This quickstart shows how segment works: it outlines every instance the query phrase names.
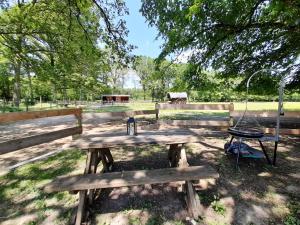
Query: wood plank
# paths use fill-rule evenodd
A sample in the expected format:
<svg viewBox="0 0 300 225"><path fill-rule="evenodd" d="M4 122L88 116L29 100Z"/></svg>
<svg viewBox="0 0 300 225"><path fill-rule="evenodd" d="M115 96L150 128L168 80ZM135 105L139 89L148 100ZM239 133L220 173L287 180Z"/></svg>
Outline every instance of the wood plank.
<svg viewBox="0 0 300 225"><path fill-rule="evenodd" d="M256 117L277 117L277 114L278 112L274 110L267 111L251 110L252 111L247 111L247 116ZM300 111L285 111L284 114L285 115L280 117L282 118L300 118ZM243 115L244 111L231 111L230 114L231 117L240 117Z"/></svg>
<svg viewBox="0 0 300 225"><path fill-rule="evenodd" d="M228 110L230 109L230 105L231 104L227 103L219 104L158 104L158 109L164 110L168 109L169 110Z"/></svg>
<svg viewBox="0 0 300 225"><path fill-rule="evenodd" d="M148 184L167 183L176 181L193 180L211 178L218 178L219 176L217 172L213 168L209 166L192 166L194 167L180 168L168 168L162 169L148 170L128 171L97 174L77 175L59 178L46 185L43 190L48 193L61 191L84 190L90 189L109 188L140 185Z"/></svg>
<svg viewBox="0 0 300 225"><path fill-rule="evenodd" d="M226 127L228 128L230 124L228 118L228 121L215 120L211 119L213 120L161 120L157 123L160 125L164 125L183 126L187 126L200 127Z"/></svg>
<svg viewBox="0 0 300 225"><path fill-rule="evenodd" d="M140 110L138 111L133 111L134 113L134 115L147 115L156 114L156 110Z"/></svg>
<svg viewBox="0 0 300 225"><path fill-rule="evenodd" d="M185 180L186 200L188 211L191 217L195 218L193 219L198 219L201 214L202 211L203 213L203 207L201 206L199 197L194 188L192 184L191 180ZM178 165L181 168L190 168L187 160L187 157L184 144L182 145L180 153L180 159Z"/></svg>
<svg viewBox="0 0 300 225"><path fill-rule="evenodd" d="M207 130L204 131L200 129L167 129L163 130L145 131L140 131L137 136L126 135L125 131L120 133L116 132L99 135L83 135L78 139L74 140L68 147L74 147L82 149L97 148L107 148L121 146L125 145L130 146L140 145L147 144L160 144L165 145L172 144L197 143L203 141L203 137L222 137L227 136L227 131L225 134L224 132Z"/></svg>
<svg viewBox="0 0 300 225"><path fill-rule="evenodd" d="M183 144L180 149L179 156L180 154L178 165L179 167L184 168L189 166L187 159L186 150L185 152L185 147Z"/></svg>
<svg viewBox="0 0 300 225"><path fill-rule="evenodd" d="M155 105L156 116L156 120L160 119L159 118L159 105L157 102Z"/></svg>
<svg viewBox="0 0 300 225"><path fill-rule="evenodd" d="M186 199L189 215L195 219L199 219L199 217L203 216L204 209L200 202L200 199L191 181L186 181L185 184L186 193L187 193Z"/></svg>
<svg viewBox="0 0 300 225"><path fill-rule="evenodd" d="M83 190L79 192L79 201L76 216L76 220L75 225L81 225L83 218L85 214L85 209L87 198L87 190ZM92 156L93 151L88 151L90 152L87 152L86 166L85 167L84 174L86 174L90 173L91 168Z"/></svg>
<svg viewBox="0 0 300 225"><path fill-rule="evenodd" d="M300 136L300 129L280 129L279 134L282 135L291 135ZM275 128L265 128L263 129L265 133L270 134L275 134L276 130Z"/></svg>
<svg viewBox="0 0 300 225"><path fill-rule="evenodd" d="M82 220L84 216L85 212L85 208L86 202L87 191L85 189L84 191L80 191L79 194L79 202L76 215L76 220L75 225L80 225L82 224Z"/></svg>
<svg viewBox="0 0 300 225"><path fill-rule="evenodd" d="M112 118L117 117L124 118L132 116L141 115L147 115L156 114L156 110L140 110L138 111L133 111L117 112L113 112L97 113L93 113L87 116L88 115L84 115L85 119L98 118Z"/></svg>
<svg viewBox="0 0 300 225"><path fill-rule="evenodd" d="M70 127L72 128L68 128L56 131L41 134L22 138L8 141L0 143L0 154L3 154L14 151L24 148L48 142L58 139L73 135L82 133L82 127Z"/></svg>
<svg viewBox="0 0 300 225"><path fill-rule="evenodd" d="M19 112L5 113L1 113L0 116L0 123L14 122L23 120L38 119L38 118L51 117L59 116L70 115L74 114L75 115L79 115L82 113L82 109L78 108L73 108L69 109L51 110L40 111L26 112Z"/></svg>

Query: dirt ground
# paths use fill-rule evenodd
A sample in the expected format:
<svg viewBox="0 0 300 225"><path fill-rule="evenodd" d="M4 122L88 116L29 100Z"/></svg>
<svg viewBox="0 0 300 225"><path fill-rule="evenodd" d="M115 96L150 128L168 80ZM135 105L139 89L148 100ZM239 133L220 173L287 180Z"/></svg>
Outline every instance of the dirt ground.
<svg viewBox="0 0 300 225"><path fill-rule="evenodd" d="M240 168L236 170L234 166L234 157L225 154L223 148L228 138L203 138L202 143L190 144L186 147L189 165L211 165L219 172L220 178L216 180L206 180L200 182L198 193L204 208L202 217L197 220L192 220L188 216L183 192L177 192L177 184L135 186L128 188L121 188L107 189L100 194L91 210L90 224L136 225L143 224L151 225L158 224L211 224L277 224L298 225L300 220L300 138L284 137L279 145L277 166L269 166L265 160L242 159L239 164ZM114 171L161 168L168 167L167 154L167 146L150 145L141 147L116 148L111 150L115 161ZM3 214L0 218L0 223L4 225L13 224L64 224L68 223L57 220L59 211L52 207L46 196L44 200L46 207L43 219L34 219L34 212L28 213L24 212L12 218L7 216L3 210L7 208L19 208L16 201L7 206L5 202L0 204ZM70 138L64 138L48 144L41 145L0 156L0 164L3 169L27 159L56 150L72 140ZM125 129L124 124L120 123L109 123L103 124L103 121L94 120L90 118L84 124L84 132L103 132L121 129ZM272 145L268 143L268 153L272 153ZM258 143L250 142L252 146L259 148ZM84 165L84 159L80 158L78 164ZM41 123L35 129L37 130L46 125ZM7 181L0 185L10 185ZM56 126L53 120L51 126ZM29 201L26 207L33 203ZM65 120L72 122L71 118ZM75 208L75 203L70 208ZM68 171L69 174L75 171Z"/></svg>
<svg viewBox="0 0 300 225"><path fill-rule="evenodd" d="M216 180L201 181L201 190L197 191L204 207L203 217L196 221L188 219L184 198L184 193L178 193L176 188L171 185L151 185L143 187L123 188L108 190L101 195L93 208L93 224L162 224L166 221L170 224L220 224L285 224L285 218L291 211L289 205L299 201L300 185L300 163L299 140L288 141L293 144L281 143L279 149L278 167L269 166L264 160L240 160L240 170L235 170L233 158L224 154L223 148L225 139L205 139L202 143L189 145L188 152L188 160L191 165L202 165L208 164L214 167L220 174L220 178ZM150 145L149 148L120 150L119 156L115 150L117 170L128 170L145 168L158 168L167 167L166 149L158 148L154 151Z"/></svg>

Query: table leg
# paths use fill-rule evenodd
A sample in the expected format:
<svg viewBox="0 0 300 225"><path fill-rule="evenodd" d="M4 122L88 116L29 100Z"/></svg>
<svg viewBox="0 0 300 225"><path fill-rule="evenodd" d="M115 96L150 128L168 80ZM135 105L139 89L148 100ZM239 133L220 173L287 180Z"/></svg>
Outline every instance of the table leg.
<svg viewBox="0 0 300 225"><path fill-rule="evenodd" d="M81 225L81 223L85 215L85 211L86 201L87 192L86 190L84 191L80 191L79 194L79 200L76 217L75 225ZM89 150L87 154L86 166L85 169L84 174L85 174L89 173L91 168L92 154L93 151Z"/></svg>
<svg viewBox="0 0 300 225"><path fill-rule="evenodd" d="M107 167L108 171L112 171L114 159L113 161L113 158L109 148L106 148L102 149L102 150L107 161Z"/></svg>
<svg viewBox="0 0 300 225"><path fill-rule="evenodd" d="M191 216L196 219L198 219L200 215L201 217L201 212L203 211L203 207L201 205L199 197L195 190L194 185L193 187L192 181L185 181L186 199L188 211L190 215ZM180 157L178 165L181 168L188 167L189 165L187 161L186 151L185 150L184 145L182 145L180 153Z"/></svg>
<svg viewBox="0 0 300 225"><path fill-rule="evenodd" d="M92 154L91 157L91 167L90 172L91 174L95 174L97 170L98 153L98 150L96 149L94 150L93 150L91 154ZM95 192L97 190L93 189L89 189L88 192L88 199L89 205L92 205L93 203Z"/></svg>
<svg viewBox="0 0 300 225"><path fill-rule="evenodd" d="M171 144L169 148L168 155L169 163L171 167L177 167L179 162L180 156L180 151L181 147L177 144Z"/></svg>
<svg viewBox="0 0 300 225"><path fill-rule="evenodd" d="M82 219L83 218L85 213L85 209L86 199L87 191L80 191L79 194L79 200L77 212L76 216L76 220L75 225L81 225Z"/></svg>
<svg viewBox="0 0 300 225"><path fill-rule="evenodd" d="M103 150L101 148L99 152L103 166L103 172L107 172L108 170L108 162Z"/></svg>

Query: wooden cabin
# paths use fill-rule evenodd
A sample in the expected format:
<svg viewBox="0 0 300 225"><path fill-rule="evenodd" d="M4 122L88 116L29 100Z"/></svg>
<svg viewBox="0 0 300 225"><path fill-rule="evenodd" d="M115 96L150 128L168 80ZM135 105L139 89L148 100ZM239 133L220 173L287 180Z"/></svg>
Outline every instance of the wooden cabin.
<svg viewBox="0 0 300 225"><path fill-rule="evenodd" d="M167 92L167 97L169 102L172 104L185 104L187 103L187 99L188 97L186 92L169 92L168 94Z"/></svg>
<svg viewBox="0 0 300 225"><path fill-rule="evenodd" d="M102 95L101 100L102 100L102 104L106 104L123 103L128 103L129 101L130 95L115 95L111 94L109 95Z"/></svg>

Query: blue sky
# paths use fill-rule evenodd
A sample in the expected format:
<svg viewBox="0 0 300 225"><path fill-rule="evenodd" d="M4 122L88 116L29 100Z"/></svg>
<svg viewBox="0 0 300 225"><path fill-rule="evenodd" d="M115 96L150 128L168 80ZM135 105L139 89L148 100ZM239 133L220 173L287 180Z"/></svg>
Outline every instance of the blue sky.
<svg viewBox="0 0 300 225"><path fill-rule="evenodd" d="M141 7L141 0L125 0L126 4L129 10L129 15L125 17L127 25L129 32L128 39L129 43L134 45L138 47L133 51L133 54L138 55L142 55L149 56L155 58L159 55L160 51L160 45L163 43L161 39L155 40L158 33L157 29L153 27L149 27L145 19L139 11Z"/></svg>

